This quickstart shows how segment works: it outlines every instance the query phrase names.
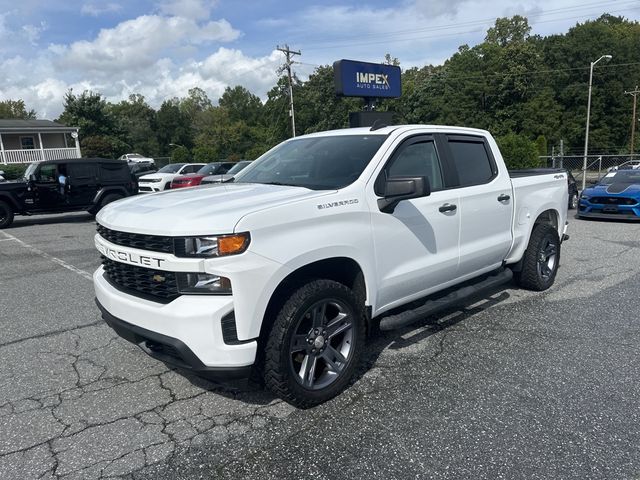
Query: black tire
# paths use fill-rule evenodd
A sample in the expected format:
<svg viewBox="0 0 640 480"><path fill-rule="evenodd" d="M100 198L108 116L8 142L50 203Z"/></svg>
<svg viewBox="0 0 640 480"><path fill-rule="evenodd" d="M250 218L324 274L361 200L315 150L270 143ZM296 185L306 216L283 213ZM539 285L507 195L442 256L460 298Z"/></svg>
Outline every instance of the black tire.
<svg viewBox="0 0 640 480"><path fill-rule="evenodd" d="M112 194L108 194L101 200L97 209L89 211L91 212L89 213L95 212L94 215L96 214L103 208L110 203L111 203L124 197L120 194L114 193Z"/></svg>
<svg viewBox="0 0 640 480"><path fill-rule="evenodd" d="M14 217L14 211L12 207L6 202L0 200L0 230L8 227L12 224Z"/></svg>
<svg viewBox="0 0 640 480"><path fill-rule="evenodd" d="M514 274L516 282L520 287L531 290L538 291L542 291L547 289L553 285L557 272L560 259L561 244L556 229L549 225L545 224L538 224L534 228L530 238L529 243L523 257L522 270Z"/></svg>
<svg viewBox="0 0 640 480"><path fill-rule="evenodd" d="M265 387L287 402L299 408L309 408L333 398L349 386L359 365L366 340L364 305L360 304L354 292L342 284L331 280L319 279L309 281L291 294L278 313L268 337L265 350L264 373Z"/></svg>
<svg viewBox="0 0 640 480"><path fill-rule="evenodd" d="M568 207L570 209L576 209L578 205L578 198L577 194L573 193L575 194L570 194L569 198Z"/></svg>

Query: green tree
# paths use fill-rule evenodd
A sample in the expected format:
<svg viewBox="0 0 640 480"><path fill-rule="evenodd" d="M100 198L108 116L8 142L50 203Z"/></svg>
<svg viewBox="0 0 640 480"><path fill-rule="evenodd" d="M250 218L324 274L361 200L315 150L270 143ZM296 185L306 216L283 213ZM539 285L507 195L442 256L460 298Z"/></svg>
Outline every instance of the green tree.
<svg viewBox="0 0 640 480"><path fill-rule="evenodd" d="M0 101L0 119L21 119L25 120L36 119L36 113L33 109L27 110L24 102L22 99L16 100L7 99L7 100Z"/></svg>
<svg viewBox="0 0 640 480"><path fill-rule="evenodd" d="M250 92L245 88L241 86L227 87L219 100L219 106L227 110L230 121L241 121L248 125L256 125L262 112L262 103L258 97Z"/></svg>
<svg viewBox="0 0 640 480"><path fill-rule="evenodd" d="M539 166L538 151L536 143L522 135L511 132L503 136L495 138L506 164L508 168L513 169L534 168Z"/></svg>
<svg viewBox="0 0 640 480"><path fill-rule="evenodd" d="M156 116L156 135L161 154L166 154L172 150L170 144L182 145L190 149L193 145L193 133L191 127L191 119L180 109L180 99L174 98L163 102Z"/></svg>
<svg viewBox="0 0 640 480"><path fill-rule="evenodd" d="M153 156L159 154L160 147L155 133L156 127L156 112L146 102L143 96L138 94L131 94L129 98L114 105L110 105L110 111L112 115L117 136L121 142L127 144L132 152Z"/></svg>
<svg viewBox="0 0 640 480"><path fill-rule="evenodd" d="M182 146L178 146L172 150L171 155L171 163L186 163L191 161L191 156L189 151L186 147Z"/></svg>
<svg viewBox="0 0 640 480"><path fill-rule="evenodd" d="M65 94L64 103L64 111L58 119L61 124L77 127L80 129L81 138L96 136L113 136L115 133L113 118L110 113L107 102L100 93L85 90L79 95L74 95L72 88Z"/></svg>

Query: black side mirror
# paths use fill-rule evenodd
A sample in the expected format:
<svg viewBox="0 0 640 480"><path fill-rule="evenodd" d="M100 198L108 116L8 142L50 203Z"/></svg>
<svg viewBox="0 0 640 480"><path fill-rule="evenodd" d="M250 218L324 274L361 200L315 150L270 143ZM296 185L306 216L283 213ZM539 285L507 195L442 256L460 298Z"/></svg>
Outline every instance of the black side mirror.
<svg viewBox="0 0 640 480"><path fill-rule="evenodd" d="M37 178L35 174L31 174L28 179L31 182L36 182L37 180Z"/></svg>
<svg viewBox="0 0 640 480"><path fill-rule="evenodd" d="M428 196L431 194L429 179L425 176L420 177L396 177L386 180L384 184L384 193L383 198L378 199L378 206L380 210L385 213L393 213L398 203L403 200Z"/></svg>

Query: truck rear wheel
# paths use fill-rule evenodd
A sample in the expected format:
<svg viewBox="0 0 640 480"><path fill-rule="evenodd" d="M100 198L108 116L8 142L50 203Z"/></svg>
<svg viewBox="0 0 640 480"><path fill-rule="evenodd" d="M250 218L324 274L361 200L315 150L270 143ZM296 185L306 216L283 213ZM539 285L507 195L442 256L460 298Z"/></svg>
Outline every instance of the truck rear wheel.
<svg viewBox="0 0 640 480"><path fill-rule="evenodd" d="M0 201L0 229L7 228L12 224L14 217L14 212L12 207L7 203L3 201Z"/></svg>
<svg viewBox="0 0 640 480"><path fill-rule="evenodd" d="M341 393L351 382L359 364L365 341L365 321L364 310L353 291L342 284L331 280L319 279L310 281L295 291L287 300L278 313L267 341L265 353L264 375L267 388L290 404L300 408L309 408L326 401Z"/></svg>
<svg viewBox="0 0 640 480"><path fill-rule="evenodd" d="M528 246L524 254L521 271L514 274L517 284L522 287L530 290L541 291L548 289L554 283L557 272L560 259L560 242L556 229L549 225L545 224L538 224L534 228L530 238Z"/></svg>

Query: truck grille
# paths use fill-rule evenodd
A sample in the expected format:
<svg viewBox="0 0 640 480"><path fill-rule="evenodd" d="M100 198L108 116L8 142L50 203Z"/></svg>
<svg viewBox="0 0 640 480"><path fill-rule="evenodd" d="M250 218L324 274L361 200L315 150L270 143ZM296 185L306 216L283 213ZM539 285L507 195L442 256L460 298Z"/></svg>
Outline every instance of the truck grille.
<svg viewBox="0 0 640 480"><path fill-rule="evenodd" d="M172 237L138 234L111 230L97 223L97 232L106 240L117 245L144 250L168 253L174 253L174 240Z"/></svg>
<svg viewBox="0 0 640 480"><path fill-rule="evenodd" d="M103 266L108 279L117 286L133 294L137 293L151 296L166 300L170 300L179 296L176 275L174 272L170 272L134 266L114 261L103 256L101 256Z"/></svg>
<svg viewBox="0 0 640 480"><path fill-rule="evenodd" d="M633 205L639 202L633 198L619 197L593 197L589 200L592 204L615 205Z"/></svg>

